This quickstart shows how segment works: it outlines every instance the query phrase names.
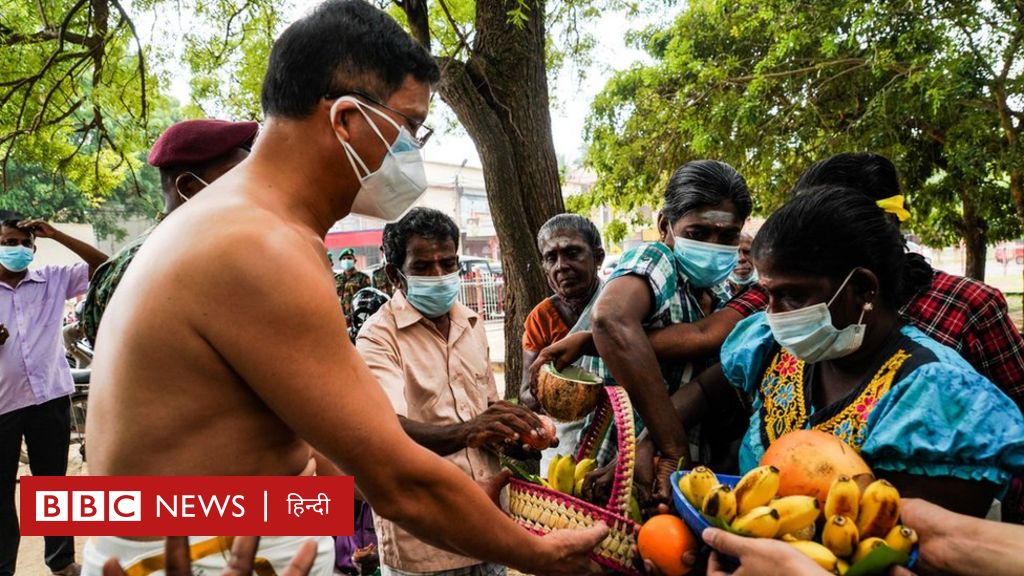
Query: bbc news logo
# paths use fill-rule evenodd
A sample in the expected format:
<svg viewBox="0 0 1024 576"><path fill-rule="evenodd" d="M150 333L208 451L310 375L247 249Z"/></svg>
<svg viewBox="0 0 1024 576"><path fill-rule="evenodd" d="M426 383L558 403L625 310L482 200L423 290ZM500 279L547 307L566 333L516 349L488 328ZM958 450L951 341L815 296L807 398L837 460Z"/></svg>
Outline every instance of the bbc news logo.
<svg viewBox="0 0 1024 576"><path fill-rule="evenodd" d="M111 491L107 492L94 490L82 491L40 491L35 492L35 520L41 522L66 522L70 520L76 522L92 521L97 522L141 522L141 509L142 491Z"/></svg>
<svg viewBox="0 0 1024 576"><path fill-rule="evenodd" d="M297 536L316 534L348 535L353 532L354 480L350 477L29 477L21 479L21 532L26 535L73 535L164 536L170 534L197 534Z"/></svg>

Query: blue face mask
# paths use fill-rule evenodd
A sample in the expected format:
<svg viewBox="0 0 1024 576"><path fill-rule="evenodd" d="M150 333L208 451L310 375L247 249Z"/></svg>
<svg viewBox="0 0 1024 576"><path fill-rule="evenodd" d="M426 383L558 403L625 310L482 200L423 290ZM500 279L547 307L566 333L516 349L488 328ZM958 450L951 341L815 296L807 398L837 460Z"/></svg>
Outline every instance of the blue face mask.
<svg viewBox="0 0 1024 576"><path fill-rule="evenodd" d="M676 237L674 236L674 251L677 256L683 271L692 285L698 288L707 288L723 282L729 275L738 261L738 246L729 246L692 240L686 238Z"/></svg>
<svg viewBox="0 0 1024 576"><path fill-rule="evenodd" d="M34 251L30 248L22 246L4 246L0 248L0 265L12 272L18 273L27 269L29 265L34 259Z"/></svg>
<svg viewBox="0 0 1024 576"><path fill-rule="evenodd" d="M438 318L447 314L457 300L461 284L461 280L458 271L442 276L413 276L405 277L407 285L407 299L411 305L427 318Z"/></svg>
<svg viewBox="0 0 1024 576"><path fill-rule="evenodd" d="M836 328L832 322L830 307L848 283L855 269L846 278L829 301L786 312L776 313L767 312L767 320L773 335L778 343L799 359L810 364L844 357L856 351L861 346L866 328L863 322L865 312L872 310L871 303L865 303L857 323L849 325L842 329Z"/></svg>
<svg viewBox="0 0 1024 576"><path fill-rule="evenodd" d="M355 260L344 259L340 261L340 266L343 271L348 271L354 268L355 264Z"/></svg>

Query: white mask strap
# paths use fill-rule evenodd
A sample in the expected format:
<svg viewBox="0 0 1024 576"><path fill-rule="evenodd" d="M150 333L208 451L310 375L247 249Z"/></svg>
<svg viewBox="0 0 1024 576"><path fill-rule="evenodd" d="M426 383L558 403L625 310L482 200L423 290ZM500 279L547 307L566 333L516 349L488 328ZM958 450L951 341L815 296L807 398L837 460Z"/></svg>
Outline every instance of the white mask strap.
<svg viewBox="0 0 1024 576"><path fill-rule="evenodd" d="M193 172L189 171L186 171L182 174L187 174L191 176L200 182L206 187L210 187L210 184L202 178ZM185 196L176 186L176 191L181 199L183 203L189 201L190 197Z"/></svg>
<svg viewBox="0 0 1024 576"><path fill-rule="evenodd" d="M855 267L848 275L832 297L828 302L827 307L831 308L831 305L842 291L856 270ZM863 317L863 311L862 314Z"/></svg>

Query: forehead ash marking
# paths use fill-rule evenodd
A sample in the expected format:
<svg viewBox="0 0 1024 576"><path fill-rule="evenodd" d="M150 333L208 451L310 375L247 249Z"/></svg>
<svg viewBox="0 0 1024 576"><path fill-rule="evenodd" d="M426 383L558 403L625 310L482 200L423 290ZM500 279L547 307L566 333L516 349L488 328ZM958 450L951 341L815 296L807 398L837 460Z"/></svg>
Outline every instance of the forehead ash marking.
<svg viewBox="0 0 1024 576"><path fill-rule="evenodd" d="M737 224L737 216L732 212L714 209L712 209L694 214L699 218L720 227L729 226Z"/></svg>

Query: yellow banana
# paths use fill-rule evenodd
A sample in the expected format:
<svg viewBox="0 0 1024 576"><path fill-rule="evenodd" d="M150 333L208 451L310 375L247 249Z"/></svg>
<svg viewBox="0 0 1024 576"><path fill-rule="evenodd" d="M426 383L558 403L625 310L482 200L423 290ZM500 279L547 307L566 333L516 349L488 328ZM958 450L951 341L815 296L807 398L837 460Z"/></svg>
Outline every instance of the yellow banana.
<svg viewBox="0 0 1024 576"><path fill-rule="evenodd" d="M769 505L779 513L780 518L779 535L795 533L813 524L817 519L820 511L817 499L811 496L790 496L772 500Z"/></svg>
<svg viewBox="0 0 1024 576"><path fill-rule="evenodd" d="M838 556L845 557L851 555L857 547L860 538L854 521L844 516L831 516L825 524L822 534L822 544Z"/></svg>
<svg viewBox="0 0 1024 576"><path fill-rule="evenodd" d="M825 519L835 516L843 516L853 519L858 519L859 505L861 496L859 485L848 475L839 475L833 482L828 493L823 511Z"/></svg>
<svg viewBox="0 0 1024 576"><path fill-rule="evenodd" d="M567 457L562 455L556 455L549 463L547 473L548 471L547 477L548 483L552 486L554 486L554 480L556 476L556 472L558 464L562 459Z"/></svg>
<svg viewBox="0 0 1024 576"><path fill-rule="evenodd" d="M910 553L914 546L918 541L918 535L912 528L901 525L894 526L885 538L885 542L889 547L906 554Z"/></svg>
<svg viewBox="0 0 1024 576"><path fill-rule="evenodd" d="M812 523L802 529L793 532L788 535L798 540L813 540L816 533L816 527L815 523Z"/></svg>
<svg viewBox="0 0 1024 576"><path fill-rule="evenodd" d="M736 496L739 514L744 514L758 507L767 505L777 494L780 482L779 470L773 466L761 466L751 470L741 478L734 488Z"/></svg>
<svg viewBox="0 0 1024 576"><path fill-rule="evenodd" d="M768 506L762 506L756 508L737 518L732 522L731 527L733 531L743 536L763 538L773 538L778 531L779 523L779 513L774 509Z"/></svg>
<svg viewBox="0 0 1024 576"><path fill-rule="evenodd" d="M799 540L788 542L789 544L811 559L824 569L830 572L835 572L838 559L829 549L822 545L812 541Z"/></svg>
<svg viewBox="0 0 1024 576"><path fill-rule="evenodd" d="M895 487L886 480L876 480L865 489L860 502L860 507L857 525L861 538L882 537L886 536L896 523L900 515L900 497Z"/></svg>
<svg viewBox="0 0 1024 576"><path fill-rule="evenodd" d="M580 481L589 473L597 468L597 461L591 458L585 458L576 463L574 471L574 478L576 482Z"/></svg>
<svg viewBox="0 0 1024 576"><path fill-rule="evenodd" d="M853 555L851 560L854 565L856 564L870 553L876 548L880 546L886 545L883 539L876 537L870 537L861 541L858 545Z"/></svg>
<svg viewBox="0 0 1024 576"><path fill-rule="evenodd" d="M706 517L719 519L729 525L734 519L737 513L737 509L735 495L730 487L721 484L711 489L702 503L701 510Z"/></svg>
<svg viewBox="0 0 1024 576"><path fill-rule="evenodd" d="M845 576L850 567L849 563L841 558L839 558L836 564L836 568L835 572L840 576Z"/></svg>
<svg viewBox="0 0 1024 576"><path fill-rule="evenodd" d="M575 487L574 471L575 467L574 457L567 456L560 460L556 468L554 484L557 490L566 494L572 495Z"/></svg>
<svg viewBox="0 0 1024 576"><path fill-rule="evenodd" d="M697 501L693 491L691 482L693 477L688 473L680 477L678 484L680 491L688 502L696 509L700 510L703 501Z"/></svg>
<svg viewBox="0 0 1024 576"><path fill-rule="evenodd" d="M717 477L711 470L704 466L699 466L687 474L691 476L690 485L694 498L694 507L699 508L708 493L716 486L721 484Z"/></svg>

